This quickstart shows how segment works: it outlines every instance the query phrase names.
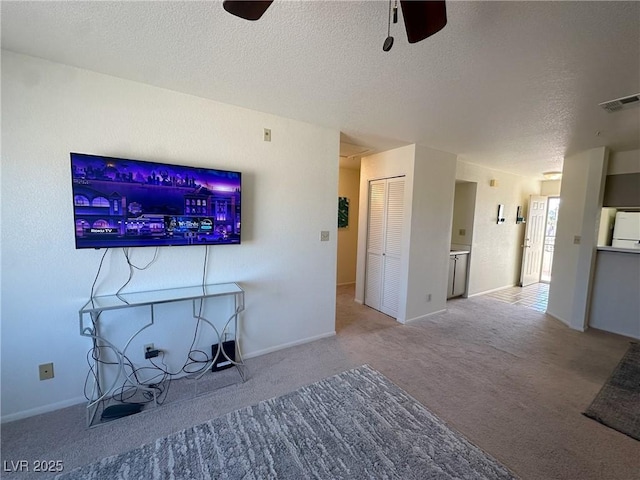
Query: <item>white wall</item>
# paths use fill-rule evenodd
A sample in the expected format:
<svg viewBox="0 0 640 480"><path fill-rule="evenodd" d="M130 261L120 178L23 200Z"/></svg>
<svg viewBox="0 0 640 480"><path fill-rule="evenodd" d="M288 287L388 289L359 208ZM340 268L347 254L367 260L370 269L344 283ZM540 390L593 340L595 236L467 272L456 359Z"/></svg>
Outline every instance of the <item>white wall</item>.
<svg viewBox="0 0 640 480"><path fill-rule="evenodd" d="M339 228L337 234L337 284L341 285L354 283L356 279L357 252L358 232L359 198L360 170L349 168L339 168L339 177L338 196L349 198L349 224L347 228Z"/></svg>
<svg viewBox="0 0 640 480"><path fill-rule="evenodd" d="M455 155L421 146L410 145L363 158L361 168L360 199L360 210L356 291L356 301L364 302L368 197L368 187L371 180L400 176L405 176L405 197L404 226L402 234L403 251L399 295L400 299L397 320L403 323L421 318L445 308L451 224L452 220L456 159ZM431 301L427 301L427 295L431 293Z"/></svg>
<svg viewBox="0 0 640 480"><path fill-rule="evenodd" d="M473 228L474 220L477 183L473 182L462 182L458 181L455 186L453 220L451 236L451 243L458 245L466 245L471 246L473 238ZM465 234L460 234L462 229Z"/></svg>
<svg viewBox="0 0 640 480"><path fill-rule="evenodd" d="M446 305L448 272L450 258L449 254L451 238L456 166L456 155L421 146L416 146L414 175L408 272L408 287L404 321L415 320L445 309ZM431 301L427 298L431 293Z"/></svg>
<svg viewBox="0 0 640 480"><path fill-rule="evenodd" d="M362 158L360 174L359 225L358 238L355 300L360 303L364 302L367 239L369 182L373 180L401 176L405 176L404 221L404 227L402 233L403 252L408 252L411 233L411 214L413 190L413 182L415 154L415 144L379 153ZM401 276L399 294L399 303L398 320L404 322L406 311L408 255L403 255L401 267Z"/></svg>
<svg viewBox="0 0 640 480"><path fill-rule="evenodd" d="M634 150L615 152L611 152L607 169L607 174L612 175L634 173L640 173L640 150Z"/></svg>
<svg viewBox="0 0 640 480"><path fill-rule="evenodd" d="M477 186L472 248L469 269L468 295L474 295L515 285L519 282L522 254L522 244L526 224L516 224L517 206L522 206L526 212L529 196L540 194L540 182L532 178L518 176L458 160L457 167L456 180L476 182ZM498 204L505 205L505 223L497 224ZM490 187L490 180L497 180L497 186Z"/></svg>
<svg viewBox="0 0 640 480"><path fill-rule="evenodd" d="M545 196L559 196L561 192L561 188L562 182L561 180L546 180L541 182L540 195Z"/></svg>
<svg viewBox="0 0 640 480"><path fill-rule="evenodd" d="M251 356L334 333L339 139L339 131L307 124L3 51L2 58L2 420L14 419L76 403L81 399L87 368L85 357L91 342L79 336L78 311L87 300L103 251L75 250L69 158L70 151L236 170L243 172L243 245L211 247L206 282L238 281L246 290L246 310L243 316L243 351ZM158 259L147 271L137 272L127 290L132 291L200 284L204 247L161 247ZM126 281L128 269L120 251L113 251L107 256L97 288L97 294L113 293ZM173 338L157 330L163 349L179 351L182 340L190 342L191 323ZM38 381L38 364L54 362L55 379ZM144 264L154 254L148 249L135 249L134 260ZM264 126L273 130L270 144L261 139ZM320 242L320 230L330 230L331 242Z"/></svg>
<svg viewBox="0 0 640 480"><path fill-rule="evenodd" d="M553 264L553 274L550 288L547 312L572 328L582 331L586 329L591 285L594 269L597 241L608 156L608 152L604 146L576 154L564 159L562 189L558 214L558 221Z"/></svg>

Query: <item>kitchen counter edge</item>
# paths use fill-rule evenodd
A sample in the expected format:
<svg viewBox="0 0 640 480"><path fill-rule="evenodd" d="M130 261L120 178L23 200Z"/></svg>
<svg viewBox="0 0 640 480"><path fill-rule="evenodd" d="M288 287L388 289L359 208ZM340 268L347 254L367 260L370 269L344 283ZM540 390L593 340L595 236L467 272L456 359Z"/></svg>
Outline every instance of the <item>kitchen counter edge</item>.
<svg viewBox="0 0 640 480"><path fill-rule="evenodd" d="M640 249L630 249L620 248L608 246L598 246L597 249L599 251L611 252L622 253L636 254L640 254Z"/></svg>

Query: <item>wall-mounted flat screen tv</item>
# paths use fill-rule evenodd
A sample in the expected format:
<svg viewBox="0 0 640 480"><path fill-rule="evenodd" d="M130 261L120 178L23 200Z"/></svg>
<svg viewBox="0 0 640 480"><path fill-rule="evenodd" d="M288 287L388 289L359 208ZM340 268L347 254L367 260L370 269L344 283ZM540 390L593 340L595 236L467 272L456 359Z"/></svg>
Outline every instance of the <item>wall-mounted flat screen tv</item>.
<svg viewBox="0 0 640 480"><path fill-rule="evenodd" d="M99 248L156 246L238 244L241 240L241 172L186 166L75 153L71 153L71 166L76 248Z"/></svg>

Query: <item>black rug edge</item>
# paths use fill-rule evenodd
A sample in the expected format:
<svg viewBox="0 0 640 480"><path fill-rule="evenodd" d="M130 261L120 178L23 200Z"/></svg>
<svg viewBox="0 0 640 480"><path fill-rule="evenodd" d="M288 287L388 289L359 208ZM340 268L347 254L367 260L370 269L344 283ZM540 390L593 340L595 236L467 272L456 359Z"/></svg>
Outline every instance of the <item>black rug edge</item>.
<svg viewBox="0 0 640 480"><path fill-rule="evenodd" d="M595 421L606 427L616 431L628 437L640 442L640 437L637 437L627 432L625 432L613 426L609 425L603 421L600 417L595 414L593 414L586 412L582 412L582 415Z"/></svg>
<svg viewBox="0 0 640 480"><path fill-rule="evenodd" d="M618 371L622 363L630 352L633 347L640 347L640 343L633 341L631 341L627 350L622 357L589 405L582 415L599 423L628 437L640 442L640 436L636 436L628 432L623 431L606 423L601 417L594 412L590 411L593 404L600 395L603 390L607 387L613 377Z"/></svg>

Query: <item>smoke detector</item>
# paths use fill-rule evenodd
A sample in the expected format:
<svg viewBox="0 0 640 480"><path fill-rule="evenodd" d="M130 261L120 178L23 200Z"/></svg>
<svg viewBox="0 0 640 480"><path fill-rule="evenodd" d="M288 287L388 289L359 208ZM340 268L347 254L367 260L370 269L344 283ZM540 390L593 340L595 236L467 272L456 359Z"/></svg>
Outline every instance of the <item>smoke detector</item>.
<svg viewBox="0 0 640 480"><path fill-rule="evenodd" d="M611 113L630 108L636 106L640 106L640 93L637 94L608 101L600 103L599 105L606 110Z"/></svg>

